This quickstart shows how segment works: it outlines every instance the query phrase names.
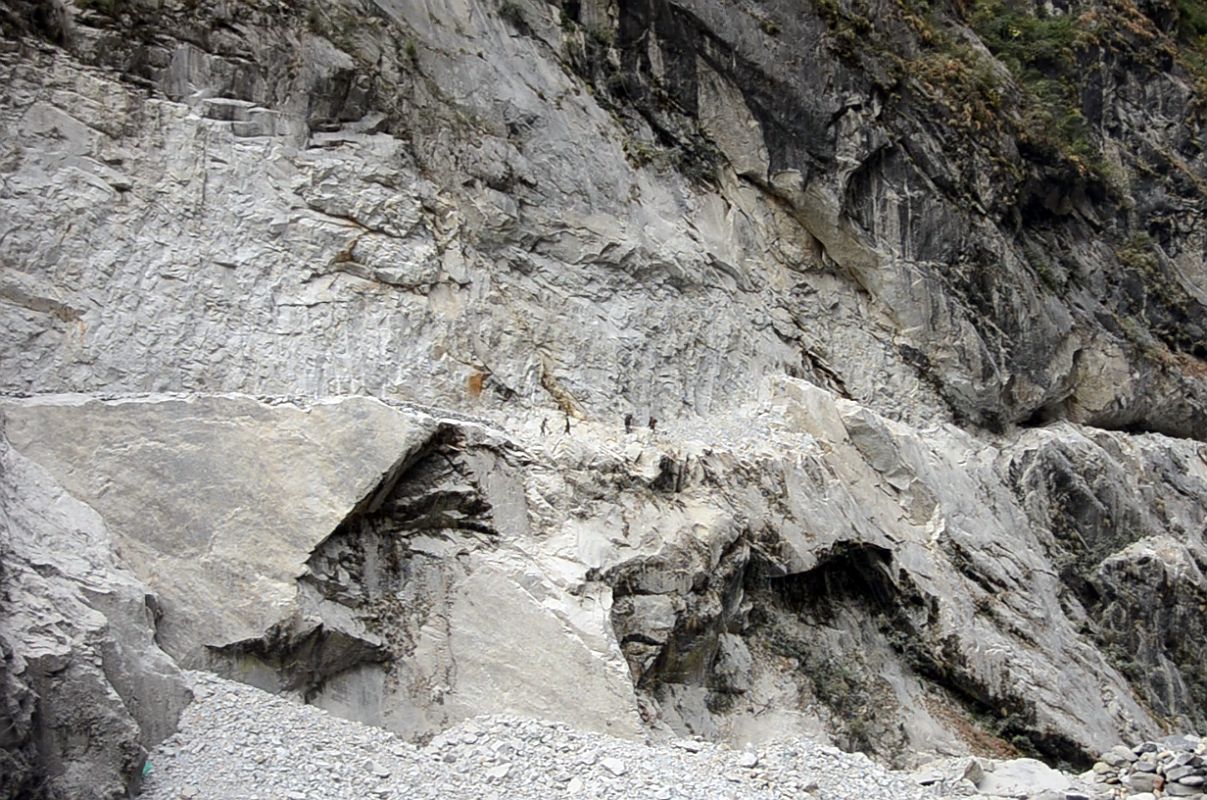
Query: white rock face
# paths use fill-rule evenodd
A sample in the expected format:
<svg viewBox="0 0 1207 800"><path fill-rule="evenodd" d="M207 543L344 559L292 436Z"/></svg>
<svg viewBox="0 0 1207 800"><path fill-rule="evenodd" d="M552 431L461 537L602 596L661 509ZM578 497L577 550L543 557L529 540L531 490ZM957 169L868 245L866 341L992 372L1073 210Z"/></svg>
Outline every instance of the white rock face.
<svg viewBox="0 0 1207 800"><path fill-rule="evenodd" d="M297 591L296 583L312 550L397 462L424 441L434 428L418 419L412 423L377 401L361 398L303 408L287 403L270 405L247 398L208 398L111 402L76 399L6 405L8 433L15 447L48 467L71 493L105 515L124 563L157 594L166 616L157 629L162 645L184 665L207 663L207 649L254 637L290 618Z"/></svg>
<svg viewBox="0 0 1207 800"><path fill-rule="evenodd" d="M48 467L109 520L124 561L157 595L164 614L157 627L160 642L181 664L211 667L273 690L297 690L315 703L416 737L478 713L510 711L632 736L639 732L632 682L608 628L608 592L601 586L575 597L526 552L534 551L524 484L509 474L505 459L524 456L517 451L495 450L487 437L476 453L481 474L470 477L498 530L449 543L456 532L427 519L405 544L406 577L421 583L410 591L416 604L428 605L413 622L399 632L382 627L402 621L388 614L397 595L376 596L391 567L372 563L386 552L340 542L339 525L356 511L389 502L391 482L423 474L431 460L445 458L437 444L444 430L433 417L361 397L302 405L213 396L187 399L156 398L107 402L74 398L9 403L4 409L12 442ZM449 497L461 487L437 483L424 490ZM352 549L363 559L360 573L347 562ZM327 572L327 560L311 558L319 551L340 563ZM376 598L369 610L360 591Z"/></svg>
<svg viewBox="0 0 1207 800"><path fill-rule="evenodd" d="M907 413L941 414L942 401L901 363L884 310L866 306L853 285L821 271L813 238L781 214L774 202L734 179L722 195L703 193L671 174L630 166L624 155L626 132L583 94L580 82L542 59L540 41L507 35L496 18L381 3L424 37L418 66L395 63L392 90L411 117L413 142L376 131L372 115L330 133L305 133L308 97L352 70L351 57L306 31L285 33L306 55L307 71L291 82L282 75L259 75L248 100L225 99L222 74L242 68L183 43L162 53L161 93L150 95L58 52L8 60L3 67L11 101L0 109L0 127L23 147L9 157L0 233L13 268L4 277L12 321L2 338L5 388L21 390L210 391L322 395L360 392L455 407L519 397L547 408L647 419L710 413L749 395L762 374L814 370L801 345L827 359L856 358L870 370L853 388ZM470 41L489 43L491 59L454 60L448 56ZM440 82L448 107L421 97L428 75ZM834 313L861 319L855 329L827 331ZM467 381L487 375L485 396L467 396ZM716 122L748 132L747 120L725 113ZM524 131L523 153L505 132L518 126ZM287 66L268 48L269 72ZM475 96L482 85L493 86L493 98ZM718 83L735 108L742 100ZM386 46L377 30L370 48Z"/></svg>

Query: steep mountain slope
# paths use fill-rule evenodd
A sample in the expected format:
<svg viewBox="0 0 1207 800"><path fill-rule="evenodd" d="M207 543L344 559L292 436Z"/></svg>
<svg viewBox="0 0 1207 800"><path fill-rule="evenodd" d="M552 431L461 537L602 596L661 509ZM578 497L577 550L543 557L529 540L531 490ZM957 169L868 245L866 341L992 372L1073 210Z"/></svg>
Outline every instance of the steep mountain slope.
<svg viewBox="0 0 1207 800"><path fill-rule="evenodd" d="M103 518L123 565L160 598L157 641L180 665L218 670L420 738L474 713L517 711L635 734L644 726L742 740L792 728L904 762L916 748L1020 750L1075 762L1123 737L1207 725L1207 679L1199 650L1207 632L1207 286L1201 88L1207 81L1207 9L1182 3L715 2L140 0L10 0L0 7L0 310L0 383L8 442ZM57 766L54 792L80 791Z"/></svg>

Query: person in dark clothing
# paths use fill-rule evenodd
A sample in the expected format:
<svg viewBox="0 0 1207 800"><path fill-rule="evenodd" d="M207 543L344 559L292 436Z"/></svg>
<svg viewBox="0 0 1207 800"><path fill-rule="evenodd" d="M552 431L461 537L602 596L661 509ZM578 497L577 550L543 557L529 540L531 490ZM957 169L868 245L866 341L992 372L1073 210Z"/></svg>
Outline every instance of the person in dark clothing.
<svg viewBox="0 0 1207 800"><path fill-rule="evenodd" d="M632 433L632 426L633 418L632 414L627 414L624 418L624 425L626 434Z"/></svg>
<svg viewBox="0 0 1207 800"><path fill-rule="evenodd" d="M540 428L540 432L542 436L547 435L547 418L542 418Z"/></svg>
<svg viewBox="0 0 1207 800"><path fill-rule="evenodd" d="M651 431L655 431L657 422L657 419L651 416L649 419L649 427Z"/></svg>
<svg viewBox="0 0 1207 800"><path fill-rule="evenodd" d="M571 434L570 418L567 412L565 416L565 434Z"/></svg>

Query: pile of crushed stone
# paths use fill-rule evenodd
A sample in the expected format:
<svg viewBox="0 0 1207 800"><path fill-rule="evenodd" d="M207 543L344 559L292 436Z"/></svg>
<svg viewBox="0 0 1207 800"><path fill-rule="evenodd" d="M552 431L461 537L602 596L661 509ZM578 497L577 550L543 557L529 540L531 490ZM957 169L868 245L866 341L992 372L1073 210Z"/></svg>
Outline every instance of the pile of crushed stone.
<svg viewBox="0 0 1207 800"><path fill-rule="evenodd" d="M670 800L674 798L729 798L737 800L776 798L931 800L936 796L904 775L886 771L861 754L851 754L801 738L743 751L695 740L653 745L577 731L566 725L498 716L475 718L442 733L422 748L382 730L333 717L325 711L203 673L190 673L197 699L182 716L180 730L152 753L142 796L151 800L329 800L471 798L518 800L555 797Z"/></svg>
<svg viewBox="0 0 1207 800"><path fill-rule="evenodd" d="M864 756L798 737L741 750L693 739L651 744L576 730L567 725L505 716L485 716L462 722L419 747L381 729L334 717L323 710L206 673L188 673L196 699L183 714L179 730L151 754L142 795L149 800L413 800L461 798L468 800L522 800L559 797L606 800L952 800L964 797L1045 800L1146 800L1195 794L1207 743L1195 737L1178 737L1133 748L1113 748L1094 769L1077 779L1028 758L1002 762L968 757L937 760L913 774L889 771ZM1158 776L1149 785L1134 776Z"/></svg>

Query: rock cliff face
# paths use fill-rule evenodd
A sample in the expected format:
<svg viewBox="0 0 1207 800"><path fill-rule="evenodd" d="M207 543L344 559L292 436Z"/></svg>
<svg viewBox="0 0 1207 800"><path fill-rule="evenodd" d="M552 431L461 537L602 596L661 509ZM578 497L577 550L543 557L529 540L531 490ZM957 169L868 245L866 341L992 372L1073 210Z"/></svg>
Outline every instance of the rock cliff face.
<svg viewBox="0 0 1207 800"><path fill-rule="evenodd" d="M0 7L0 386L5 392L3 693L6 796L120 796L184 702L174 665L207 668L423 739L474 713L526 713L626 735L671 730L747 742L796 729L904 762L914 750L1028 752L1074 763L1123 739L1207 725L1207 503L1207 275L1201 106L1207 13L1194 2L960 3L636 1L174 0L11 0ZM103 721L79 744L42 705L62 695L51 673ZM60 619L53 666L42 666L24 616ZM72 564L43 569L25 547L40 536ZM36 511L46 492L87 525Z"/></svg>
<svg viewBox="0 0 1207 800"><path fill-rule="evenodd" d="M120 797L138 777L148 750L174 731L178 715L191 697L178 668L154 642L156 606L152 595L115 559L107 526L95 511L72 497L43 470L18 454L0 437L0 554L3 558L0 585L6 613L0 623L0 706L3 710L0 792L5 797Z"/></svg>

